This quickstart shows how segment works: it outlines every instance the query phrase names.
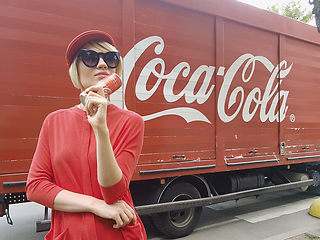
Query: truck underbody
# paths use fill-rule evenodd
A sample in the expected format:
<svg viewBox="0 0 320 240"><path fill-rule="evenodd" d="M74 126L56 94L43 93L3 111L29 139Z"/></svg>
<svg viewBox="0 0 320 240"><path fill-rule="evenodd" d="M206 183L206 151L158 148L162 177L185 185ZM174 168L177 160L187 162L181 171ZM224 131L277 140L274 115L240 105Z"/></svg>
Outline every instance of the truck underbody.
<svg viewBox="0 0 320 240"><path fill-rule="evenodd" d="M230 201L253 196L257 197L263 194L271 194L278 191L284 191L290 189L301 189L301 191L319 191L320 176L319 172L320 162L315 162L311 164L303 164L247 170L243 170L219 173L211 173L200 175L192 175L175 177L141 181L131 182L130 188L132 193L137 213L141 216L143 221L147 221L157 228L161 233L171 238L176 238L188 235L192 232L197 225L201 217L202 207L223 202ZM6 216L9 224L13 224L9 214L9 205L27 201L24 193L16 193L18 194L0 195L0 202L3 210L2 214ZM44 219L37 222L36 229L37 232L46 231L50 229L51 222L48 218L48 209L45 207Z"/></svg>

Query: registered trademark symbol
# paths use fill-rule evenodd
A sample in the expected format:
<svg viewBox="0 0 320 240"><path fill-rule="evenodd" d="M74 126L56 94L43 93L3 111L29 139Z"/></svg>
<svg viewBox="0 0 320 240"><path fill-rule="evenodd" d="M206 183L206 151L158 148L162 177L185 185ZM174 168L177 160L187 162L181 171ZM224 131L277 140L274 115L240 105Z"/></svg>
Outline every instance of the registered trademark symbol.
<svg viewBox="0 0 320 240"><path fill-rule="evenodd" d="M293 114L290 115L290 120L291 122L295 122L295 115Z"/></svg>

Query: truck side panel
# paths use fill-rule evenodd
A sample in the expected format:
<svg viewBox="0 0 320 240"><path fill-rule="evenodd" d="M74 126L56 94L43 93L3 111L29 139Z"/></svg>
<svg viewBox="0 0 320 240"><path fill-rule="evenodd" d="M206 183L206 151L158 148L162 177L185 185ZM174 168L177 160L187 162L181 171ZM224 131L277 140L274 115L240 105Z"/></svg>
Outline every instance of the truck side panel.
<svg viewBox="0 0 320 240"><path fill-rule="evenodd" d="M285 46L283 55L287 61L293 63L292 71L288 82L284 82L282 88L291 91L288 100L289 107L287 115L288 120L283 123L284 138L283 138L286 144L286 152L288 156L292 155L297 156L293 153L301 153L300 156L306 156L312 153L320 155L320 138L319 119L320 115L319 94L320 85L319 80L319 56L320 52L319 45L304 41L299 40L291 37L285 37L283 46Z"/></svg>
<svg viewBox="0 0 320 240"><path fill-rule="evenodd" d="M127 108L135 110L144 116L149 116L155 113L162 113L169 110L174 113L146 121L146 139L140 164L185 161L215 158L215 129L214 125L215 109L215 98L213 86L209 97L197 95L206 76L210 82L212 68L208 70L208 66L215 66L214 29L216 19L212 16L206 15L187 9L171 6L163 2L139 0L135 2L135 31L136 42L143 41L148 35L163 40L163 44L156 42L146 49L136 63L135 73L130 75L129 81L134 81L136 91L143 91L144 87L139 77L147 74L149 78L146 84L147 90L152 88L156 89L153 94L146 92L138 92L131 98L131 94L135 92L133 89L125 92L131 93L127 99L136 99L136 102L128 100ZM182 111L181 116L192 109L196 109L211 119L211 123L194 121L187 123L183 117L177 116L174 112ZM155 53L156 44L164 50L159 54ZM202 101L206 101L206 104L198 104ZM137 105L128 105L132 102ZM199 69L201 65L204 70ZM202 26L198 27L201 21ZM143 101L139 99L147 99Z"/></svg>
<svg viewBox="0 0 320 240"><path fill-rule="evenodd" d="M0 3L0 49L2 77L0 81L0 179L15 181L25 180L36 145L41 125L46 115L54 110L73 106L79 102L78 97L79 91L75 89L69 79L64 57L66 46L76 34L89 29L102 29L113 36L124 59L123 87L111 97L113 104L138 112L145 119L146 129L143 150L133 181L141 180L272 166L319 160L319 132L318 123L319 107L317 97L318 84L319 36L315 28L299 22L231 0L220 1L136 0L114 0L93 3L80 0L42 2L13 0ZM19 192L22 188L5 187L0 181L0 193ZM283 142L286 156L279 153Z"/></svg>

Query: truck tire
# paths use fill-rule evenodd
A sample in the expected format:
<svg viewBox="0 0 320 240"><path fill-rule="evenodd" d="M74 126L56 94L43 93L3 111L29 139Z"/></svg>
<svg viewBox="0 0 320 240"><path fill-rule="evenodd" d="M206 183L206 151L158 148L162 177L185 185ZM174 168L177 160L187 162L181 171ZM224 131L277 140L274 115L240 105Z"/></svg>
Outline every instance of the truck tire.
<svg viewBox="0 0 320 240"><path fill-rule="evenodd" d="M171 238L176 238L185 236L190 234L194 230L198 223L200 219L202 211L202 206L197 208L192 208L174 211L161 213L156 214L152 215L152 219L155 226L161 233ZM178 201L202 198L199 192L192 184L184 182L178 182L180 183L175 183L168 187L163 194L160 200L161 203Z"/></svg>

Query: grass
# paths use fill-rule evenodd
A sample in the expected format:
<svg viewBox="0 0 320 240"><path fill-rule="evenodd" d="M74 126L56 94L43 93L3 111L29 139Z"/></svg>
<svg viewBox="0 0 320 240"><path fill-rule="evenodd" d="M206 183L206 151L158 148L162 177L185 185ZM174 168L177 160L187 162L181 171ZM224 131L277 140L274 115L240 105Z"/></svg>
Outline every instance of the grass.
<svg viewBox="0 0 320 240"><path fill-rule="evenodd" d="M297 236L296 236L286 239L287 240L315 240L320 239L320 237L316 236L306 233L302 234L301 234Z"/></svg>
<svg viewBox="0 0 320 240"><path fill-rule="evenodd" d="M316 236L309 234L306 233L305 235L307 239L320 239L318 236Z"/></svg>

